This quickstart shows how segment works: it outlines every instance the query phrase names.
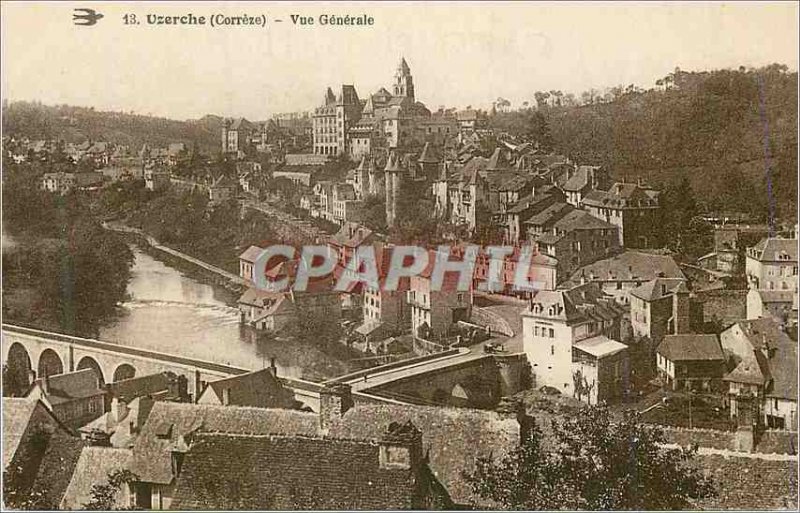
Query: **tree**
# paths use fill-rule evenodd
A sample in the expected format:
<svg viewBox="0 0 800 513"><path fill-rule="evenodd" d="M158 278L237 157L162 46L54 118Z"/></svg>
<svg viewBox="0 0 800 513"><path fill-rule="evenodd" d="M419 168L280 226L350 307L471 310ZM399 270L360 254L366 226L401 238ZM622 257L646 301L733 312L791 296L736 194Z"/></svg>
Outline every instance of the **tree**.
<svg viewBox="0 0 800 513"><path fill-rule="evenodd" d="M478 458L475 471L463 474L476 495L510 509L664 510L687 508L690 500L708 497L714 494L713 482L691 463L695 450L664 448L665 438L660 428L642 424L638 413L628 410L620 420L614 420L607 407L586 407L571 417L552 421L552 443L545 447L541 430L533 423L529 434L517 448L499 461L488 458Z"/></svg>
<svg viewBox="0 0 800 513"><path fill-rule="evenodd" d="M124 510L129 509L117 507L117 496L122 487L138 479L137 475L125 469L111 472L108 475L107 483L101 484L93 484L90 492L91 498L89 502L83 505L85 510L99 510L103 511L118 510Z"/></svg>

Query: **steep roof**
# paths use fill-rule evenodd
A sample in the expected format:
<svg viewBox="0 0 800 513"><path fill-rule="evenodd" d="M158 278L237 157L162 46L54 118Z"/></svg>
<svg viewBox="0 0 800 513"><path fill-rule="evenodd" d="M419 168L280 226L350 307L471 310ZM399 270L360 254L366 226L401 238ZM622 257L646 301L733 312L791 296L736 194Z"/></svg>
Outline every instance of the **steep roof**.
<svg viewBox="0 0 800 513"><path fill-rule="evenodd" d="M614 208L619 209L623 208L657 206L656 198L657 194L653 190L651 194L648 194L649 189L645 189L636 184L620 183L615 183L609 191L594 190L588 193L582 201L583 204L607 208Z"/></svg>
<svg viewBox="0 0 800 513"><path fill-rule="evenodd" d="M598 359L608 357L619 353L623 351L627 350L628 346L617 341L611 339L603 335L599 335L591 338L585 339L572 346Z"/></svg>
<svg viewBox="0 0 800 513"><path fill-rule="evenodd" d="M199 430L233 434L277 435L290 434L313 436L317 433L318 421L316 414L294 410L190 404L186 403L156 402L147 420L134 444L131 470L145 482L169 484L173 478L169 448L182 436L184 437Z"/></svg>
<svg viewBox="0 0 800 513"><path fill-rule="evenodd" d="M91 492L94 485L108 484L108 477L111 473L128 468L133 454L130 449L90 446L82 449L73 474L61 502L61 509L72 510L85 509L82 507L92 499ZM121 508L128 506L123 500L123 494L118 493L116 499L117 506Z"/></svg>
<svg viewBox="0 0 800 513"><path fill-rule="evenodd" d="M772 318L762 318L753 320L741 321L737 323L755 351L760 352L766 349L773 349L772 356L767 359L768 373L772 380L772 385L766 392L767 397L772 397L796 400L798 388L797 346Z"/></svg>
<svg viewBox="0 0 800 513"><path fill-rule="evenodd" d="M380 468L379 445L369 441L339 440L330 438L215 434L204 434L196 438L186 456L176 486L172 509L185 510L207 509L218 510L252 509L271 510L318 509L361 510L382 510L415 509L421 506L417 498L416 471Z"/></svg>
<svg viewBox="0 0 800 513"><path fill-rule="evenodd" d="M28 427L31 417L37 405L46 410L37 400L21 398L13 398L3 397L2 425L3 431L3 470L10 463L25 432Z"/></svg>
<svg viewBox="0 0 800 513"><path fill-rule="evenodd" d="M56 404L69 401L76 399L86 398L104 394L106 392L99 385L98 377L93 369L84 369L78 371L62 374L47 376L49 390L46 396L48 401L52 404ZM41 385L42 379L36 379L36 383Z"/></svg>
<svg viewBox="0 0 800 513"><path fill-rule="evenodd" d="M426 142L422 151L418 159L418 162L423 163L438 163L442 160L435 152L434 148L431 147L430 143Z"/></svg>
<svg viewBox="0 0 800 513"><path fill-rule="evenodd" d="M564 190L573 192L580 191L591 185L592 173L599 169L599 166L579 166L576 170L572 177L565 182L562 187Z"/></svg>
<svg viewBox="0 0 800 513"><path fill-rule="evenodd" d="M645 283L631 290L630 294L646 301L654 301L669 296L676 292L689 292L684 280L679 278L656 278Z"/></svg>
<svg viewBox="0 0 800 513"><path fill-rule="evenodd" d="M724 361L725 357L720 343L716 335L710 334L680 334L678 335L667 335L658 347L657 352L666 358L671 361Z"/></svg>
<svg viewBox="0 0 800 513"><path fill-rule="evenodd" d="M106 385L106 389L110 395L119 399L127 403L138 397L155 394L169 389L171 384L178 382L178 376L174 372L168 371L156 373L113 382Z"/></svg>
<svg viewBox="0 0 800 513"><path fill-rule="evenodd" d="M797 262L797 239L769 238L765 238L749 250L747 254L761 261L768 261L772 262L781 261Z"/></svg>
<svg viewBox="0 0 800 513"><path fill-rule="evenodd" d="M422 433L423 443L423 452L428 454L430 467L436 477L447 490L455 503L468 504L474 500L481 502L472 492L462 475L462 471L473 470L477 458L489 456L500 458L519 443L519 425L515 419L503 419L495 412L469 409L387 404L358 404L346 412L330 429L330 435L334 437L358 439L375 439L381 437L390 423L411 421Z"/></svg>
<svg viewBox="0 0 800 513"><path fill-rule="evenodd" d="M573 324L601 320L605 321L620 318L626 309L617 303L614 299L604 293L597 284L592 282L572 287L568 289L536 291L530 301L527 309L523 311L521 315L560 320Z"/></svg>
<svg viewBox="0 0 800 513"><path fill-rule="evenodd" d="M293 392L285 388L269 367L259 370L236 376L210 382L206 390L200 395L199 402L203 404L204 396L211 393L215 395L220 404L224 404L224 398L227 393L229 405L268 408L292 408L295 403Z"/></svg>
<svg viewBox="0 0 800 513"><path fill-rule="evenodd" d="M486 168L487 171L496 171L510 168L508 162L503 153L501 148L497 147L494 151L492 155Z"/></svg>
<svg viewBox="0 0 800 513"><path fill-rule="evenodd" d="M685 280L685 277L673 258L667 255L660 255L635 251L626 251L615 256L592 263L581 268L572 275L571 280L576 281L580 279L581 273L591 280L642 281L649 281L658 278L675 278Z"/></svg>

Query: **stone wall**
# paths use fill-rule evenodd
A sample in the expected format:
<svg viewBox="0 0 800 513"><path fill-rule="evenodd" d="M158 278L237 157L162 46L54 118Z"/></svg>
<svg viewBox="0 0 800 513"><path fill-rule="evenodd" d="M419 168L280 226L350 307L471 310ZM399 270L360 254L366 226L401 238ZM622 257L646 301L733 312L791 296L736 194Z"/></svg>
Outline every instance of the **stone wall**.
<svg viewBox="0 0 800 513"><path fill-rule="evenodd" d="M767 430L760 434L757 439L756 451L762 453L793 454L797 454L797 441L798 431Z"/></svg>
<svg viewBox="0 0 800 513"><path fill-rule="evenodd" d="M797 510L797 460L776 460L715 455L698 455L695 459L695 464L714 480L718 496L700 501L693 506L700 509L727 509L750 510L783 509Z"/></svg>
<svg viewBox="0 0 800 513"><path fill-rule="evenodd" d="M707 429L694 429L658 426L662 428L667 442L683 446L691 446L696 444L700 447L704 447L716 449L731 450L736 450L735 433L731 431L726 431Z"/></svg>
<svg viewBox="0 0 800 513"><path fill-rule="evenodd" d="M698 291L695 298L703 303L703 319L706 323L714 319L718 319L723 325L727 325L736 321L746 318L746 300L747 290L718 290Z"/></svg>
<svg viewBox="0 0 800 513"><path fill-rule="evenodd" d="M484 308L473 306L471 314L470 322L483 326L489 326L491 329L493 334L501 334L508 337L514 336L514 332L512 328L506 320L496 313Z"/></svg>

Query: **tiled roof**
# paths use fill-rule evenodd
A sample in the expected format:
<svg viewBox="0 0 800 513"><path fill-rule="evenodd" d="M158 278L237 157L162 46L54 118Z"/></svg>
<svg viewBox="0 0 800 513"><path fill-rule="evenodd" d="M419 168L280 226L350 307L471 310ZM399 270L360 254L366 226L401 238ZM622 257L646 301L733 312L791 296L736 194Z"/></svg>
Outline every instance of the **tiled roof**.
<svg viewBox="0 0 800 513"><path fill-rule="evenodd" d="M379 445L371 442L322 438L204 434L196 438L186 456L176 486L171 509L184 510L208 509L215 510L289 510L302 509L377 510L419 509L415 471L404 469L381 469L379 462Z"/></svg>
<svg viewBox="0 0 800 513"><path fill-rule="evenodd" d="M747 253L752 252L757 259L761 261L767 261L772 262L777 261L782 261L797 262L797 247L798 241L795 239L769 238L764 238ZM781 256L787 257L789 259L781 260Z"/></svg>
<svg viewBox="0 0 800 513"><path fill-rule="evenodd" d="M717 335L709 334L681 334L679 335L667 335L658 347L657 352L666 358L671 361L700 361L704 360L715 361L724 361L725 357Z"/></svg>
<svg viewBox="0 0 800 513"><path fill-rule="evenodd" d="M228 394L229 405L268 408L292 408L295 403L293 392L285 388L269 367L256 371L215 381L209 383L207 389L201 394L199 402L203 403L205 395L213 393L221 405L226 393Z"/></svg>
<svg viewBox="0 0 800 513"><path fill-rule="evenodd" d="M423 452L428 454L430 467L436 477L447 490L455 503L466 504L479 499L473 495L470 487L464 480L462 471L473 471L477 458L488 456L501 457L517 445L519 438L519 425L515 419L502 419L495 412L462 408L453 408L384 404L359 404L350 409L329 429L332 437L359 439L376 439L381 437L390 423L411 421L423 434Z"/></svg>
<svg viewBox="0 0 800 513"><path fill-rule="evenodd" d="M648 281L658 278L671 278L686 279L679 267L671 256L634 251L626 251L615 256L601 260L585 266L574 273L571 278L574 281L578 281L581 275L585 275L587 279L598 280L635 281Z"/></svg>
<svg viewBox="0 0 800 513"><path fill-rule="evenodd" d="M144 482L169 484L173 478L169 448L181 436L185 436L199 430L222 433L267 435L274 434L314 436L317 432L318 424L317 415L295 410L255 408L230 406L208 406L184 403L156 402L134 445L131 469Z"/></svg>
<svg viewBox="0 0 800 513"><path fill-rule="evenodd" d="M238 258L247 262L254 263L258 257L264 250L264 249L254 245L251 245L248 249L243 252Z"/></svg>
<svg viewBox="0 0 800 513"><path fill-rule="evenodd" d="M112 397L115 397L127 403L138 397L154 394L167 390L170 386L178 381L178 376L174 372L168 371L158 373L135 377L110 383L106 385L106 389Z"/></svg>
<svg viewBox="0 0 800 513"><path fill-rule="evenodd" d="M61 503L61 509L72 510L79 510L92 499L91 491L93 486L107 484L109 474L128 468L132 455L131 450L107 447L92 447L83 447L71 478ZM123 495L119 492L116 498L119 509L129 506L123 500Z"/></svg>
<svg viewBox="0 0 800 513"><path fill-rule="evenodd" d="M631 290L630 294L641 299L648 301L654 301L673 294L675 292L689 292L684 280L679 278L656 278L645 283Z"/></svg>

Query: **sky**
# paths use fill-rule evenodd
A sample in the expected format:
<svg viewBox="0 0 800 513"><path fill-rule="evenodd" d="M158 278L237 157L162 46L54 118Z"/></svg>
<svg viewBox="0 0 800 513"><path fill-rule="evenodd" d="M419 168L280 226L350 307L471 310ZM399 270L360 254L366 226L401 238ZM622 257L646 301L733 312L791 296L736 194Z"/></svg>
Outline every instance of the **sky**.
<svg viewBox="0 0 800 513"><path fill-rule="evenodd" d="M685 71L760 66L777 62L798 70L798 4L794 2L663 3L605 2L580 3L414 2L311 3L69 2L4 2L1 7L3 99L37 100L47 104L67 104L185 119L211 114L260 120L279 112L306 111L320 105L326 87L353 83L362 98L383 86L390 90L399 59L403 55L412 69L417 98L434 111L440 106L488 108L496 97L508 98L514 107L533 99L534 91L555 89L578 94L588 89L633 84L646 88L678 66ZM148 25L147 15L183 15L191 13L208 18L214 14L266 16L266 27ZM375 25L365 27L319 26L319 15L371 15ZM73 26L72 10L87 6L105 16L92 27ZM294 26L291 14L314 16L316 26ZM134 14L140 25L124 25L123 15Z"/></svg>

